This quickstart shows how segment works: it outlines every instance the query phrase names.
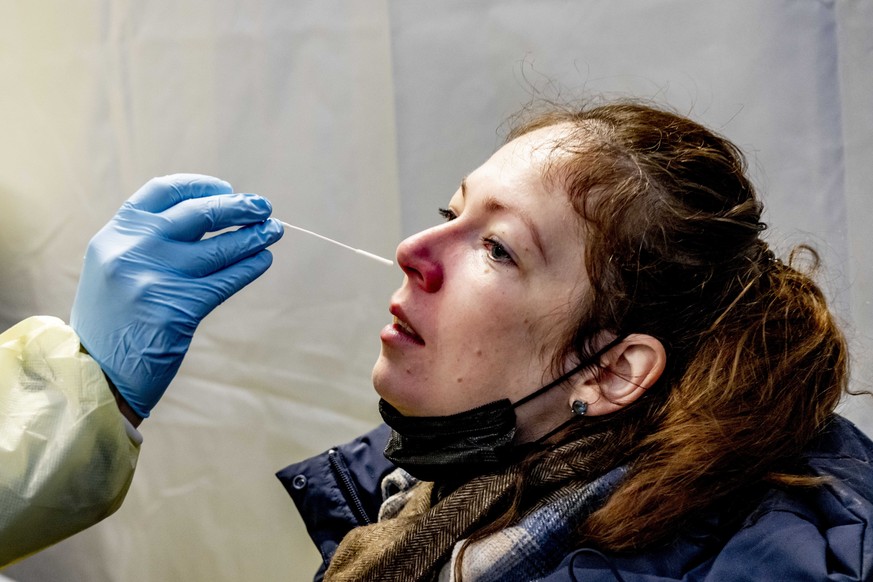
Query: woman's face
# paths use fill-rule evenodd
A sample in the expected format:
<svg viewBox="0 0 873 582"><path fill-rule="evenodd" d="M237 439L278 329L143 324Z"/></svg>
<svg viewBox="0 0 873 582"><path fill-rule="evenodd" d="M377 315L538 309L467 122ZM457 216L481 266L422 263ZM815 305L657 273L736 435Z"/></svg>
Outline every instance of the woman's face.
<svg viewBox="0 0 873 582"><path fill-rule="evenodd" d="M588 287L583 261L583 235L578 217L558 181L544 183L542 170L551 150L547 144L559 135L560 128L546 128L527 134L507 144L465 179L444 213L447 221L404 240L397 249L397 260L405 275L401 288L392 295L390 311L395 321L381 331L382 349L373 371L373 383L379 395L407 416L433 416L461 412L504 397L516 401L552 379L551 366L555 354L571 325L571 314ZM545 395L518 409L519 423L526 408L534 412L536 400L553 400Z"/></svg>

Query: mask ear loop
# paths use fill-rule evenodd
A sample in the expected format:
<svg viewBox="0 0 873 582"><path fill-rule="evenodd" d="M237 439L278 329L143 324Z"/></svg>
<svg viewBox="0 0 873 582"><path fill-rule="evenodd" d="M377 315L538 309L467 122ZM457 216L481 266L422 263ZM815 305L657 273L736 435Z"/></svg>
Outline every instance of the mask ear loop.
<svg viewBox="0 0 873 582"><path fill-rule="evenodd" d="M590 358L581 362L563 375L546 385L512 404L513 410L523 405L558 385L562 384L576 374L585 369L598 362L604 354L616 345L625 339L625 335L620 335L611 341L598 351ZM535 441L540 443L546 440L576 420L579 416L574 416Z"/></svg>

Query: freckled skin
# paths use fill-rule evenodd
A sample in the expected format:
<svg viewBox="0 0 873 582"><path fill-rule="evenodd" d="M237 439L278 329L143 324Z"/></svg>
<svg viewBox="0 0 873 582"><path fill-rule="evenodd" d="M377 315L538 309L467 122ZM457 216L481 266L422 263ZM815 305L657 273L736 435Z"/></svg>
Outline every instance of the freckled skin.
<svg viewBox="0 0 873 582"><path fill-rule="evenodd" d="M588 286L583 262L584 236L566 192L552 181L543 182L543 167L549 147L539 147L554 140L552 127L525 135L500 149L493 157L467 177L465 191L457 191L448 205L455 218L404 240L397 249L397 261L405 275L401 288L393 294L391 304L400 307L406 321L424 343L382 341L381 353L372 371L376 391L403 414L414 416L450 415L500 399L518 400L551 380L551 360L560 347L552 343L571 327L567 305L577 305ZM539 236L532 235L531 224Z"/></svg>

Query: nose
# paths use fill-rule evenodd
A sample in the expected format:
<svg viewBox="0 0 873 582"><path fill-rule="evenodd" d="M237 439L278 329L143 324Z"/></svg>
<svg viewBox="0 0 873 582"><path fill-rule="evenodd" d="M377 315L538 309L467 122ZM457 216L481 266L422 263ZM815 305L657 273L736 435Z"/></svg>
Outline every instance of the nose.
<svg viewBox="0 0 873 582"><path fill-rule="evenodd" d="M441 256L442 239L439 232L441 227L434 227L415 234L404 240L398 245L396 256L398 264L409 279L410 283L429 293L433 293L439 290L442 285L444 276L444 268Z"/></svg>

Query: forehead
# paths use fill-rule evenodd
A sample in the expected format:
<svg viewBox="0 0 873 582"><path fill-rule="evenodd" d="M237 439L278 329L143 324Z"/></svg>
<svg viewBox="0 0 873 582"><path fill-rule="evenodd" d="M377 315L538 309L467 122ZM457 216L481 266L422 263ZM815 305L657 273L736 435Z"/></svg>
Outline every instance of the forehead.
<svg viewBox="0 0 873 582"><path fill-rule="evenodd" d="M561 140L567 137L569 130L567 126L558 125L536 130L516 138L499 149L481 166L469 175L465 181L472 188L481 187L490 196L505 198L515 198L521 203L533 198L538 198L542 195L548 195L558 202L567 202L567 194L560 181L550 179L549 170L561 152Z"/></svg>

